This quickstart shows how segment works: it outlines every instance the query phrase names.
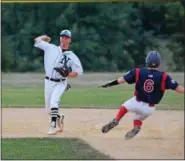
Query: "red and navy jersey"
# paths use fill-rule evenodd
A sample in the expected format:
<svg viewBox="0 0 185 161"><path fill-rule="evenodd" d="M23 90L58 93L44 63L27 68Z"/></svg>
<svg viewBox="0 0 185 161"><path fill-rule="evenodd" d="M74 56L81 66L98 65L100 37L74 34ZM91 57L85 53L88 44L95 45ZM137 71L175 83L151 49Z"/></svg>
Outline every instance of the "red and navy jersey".
<svg viewBox="0 0 185 161"><path fill-rule="evenodd" d="M167 73L152 69L142 68L135 68L133 69L123 76L124 80L129 84L131 84L135 83L135 95L138 100L151 104L158 104L161 100L164 94L166 89L169 89L174 90L177 88L178 84L178 83L171 78Z"/></svg>

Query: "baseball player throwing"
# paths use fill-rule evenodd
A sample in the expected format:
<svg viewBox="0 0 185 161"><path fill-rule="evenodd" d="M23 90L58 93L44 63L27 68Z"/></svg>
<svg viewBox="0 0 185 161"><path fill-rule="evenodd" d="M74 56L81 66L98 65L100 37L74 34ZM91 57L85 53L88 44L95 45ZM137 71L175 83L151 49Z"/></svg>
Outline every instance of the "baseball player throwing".
<svg viewBox="0 0 185 161"><path fill-rule="evenodd" d="M129 139L133 138L136 134L138 134L141 128L143 121L153 113L155 109L156 104L160 102L163 97L165 90L169 89L174 90L178 93L180 93L184 94L184 87L181 86L169 76L166 72L162 72L157 69L159 67L161 60L160 54L156 51L150 51L147 55L146 60L146 64L149 68L137 68L133 69L130 71L125 75L111 82L100 86L101 87L106 88L111 86L120 84L126 82L129 84L131 84L135 83L135 91L134 95L136 95L130 99L123 104L122 105L119 111L114 119L104 126L102 128L102 133L106 133L113 128L118 125L120 120L127 112L131 112L135 113L134 119L133 122L134 126L132 130L127 133L126 134L124 138Z"/></svg>
<svg viewBox="0 0 185 161"><path fill-rule="evenodd" d="M60 46L57 46L48 42L52 41L51 40L51 38L45 35L37 37L35 40L35 42L34 46L44 51L44 57L45 79L45 104L46 110L51 117L51 124L49 129L48 134L52 135L63 130L64 120L64 114L60 115L59 112L59 105L60 99L64 92L70 88L69 84L67 84L67 78L70 77L76 77L83 74L83 69L80 61L76 55L71 51L69 50L69 46L71 42L71 32L68 30L63 30L60 34Z"/></svg>

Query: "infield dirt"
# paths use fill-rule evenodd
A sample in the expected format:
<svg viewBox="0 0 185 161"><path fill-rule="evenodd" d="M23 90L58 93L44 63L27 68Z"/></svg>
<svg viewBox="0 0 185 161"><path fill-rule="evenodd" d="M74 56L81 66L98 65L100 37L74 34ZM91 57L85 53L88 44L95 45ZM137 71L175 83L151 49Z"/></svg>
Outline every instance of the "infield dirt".
<svg viewBox="0 0 185 161"><path fill-rule="evenodd" d="M153 115L146 120L140 133L136 137L131 140L124 140L124 134L132 128L132 121L133 115L129 113L123 118L118 126L107 134L102 134L101 129L102 125L110 121L114 117L118 110L112 109L60 109L65 115L65 122L64 131L61 133L59 133L55 136L48 136L47 132L49 125L49 118L44 109L32 108L2 108L2 137L9 137L13 138L16 137L20 138L21 137L76 137L84 140L94 148L105 154L107 154L116 159L184 159L184 111L155 111Z"/></svg>

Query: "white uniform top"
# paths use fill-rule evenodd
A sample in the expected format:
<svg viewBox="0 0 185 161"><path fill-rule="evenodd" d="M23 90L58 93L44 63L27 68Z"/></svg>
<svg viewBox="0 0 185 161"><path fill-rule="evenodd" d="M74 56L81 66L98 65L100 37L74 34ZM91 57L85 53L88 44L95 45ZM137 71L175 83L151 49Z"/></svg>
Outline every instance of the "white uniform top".
<svg viewBox="0 0 185 161"><path fill-rule="evenodd" d="M58 67L63 65L62 64L66 61L67 61L67 65L71 67L72 68L72 72L77 72L79 76L80 75L83 74L83 69L81 63L79 59L72 51L68 51L62 52L62 51L60 47L61 46L57 46L53 44L51 44L47 42L40 39L41 40L36 41L36 42L34 45L34 46L43 50L44 52L44 65L46 76L47 76L54 79L59 79L63 78L59 73L54 70L54 67Z"/></svg>

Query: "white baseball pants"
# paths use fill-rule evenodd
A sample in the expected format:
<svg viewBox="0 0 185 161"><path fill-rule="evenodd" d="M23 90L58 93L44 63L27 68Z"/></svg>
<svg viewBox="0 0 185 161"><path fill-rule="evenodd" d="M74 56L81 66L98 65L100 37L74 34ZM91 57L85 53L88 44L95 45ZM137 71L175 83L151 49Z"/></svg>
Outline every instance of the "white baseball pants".
<svg viewBox="0 0 185 161"><path fill-rule="evenodd" d="M64 93L67 85L67 81L55 82L45 79L45 105L46 111L49 115L52 107L59 108L60 99L61 97Z"/></svg>
<svg viewBox="0 0 185 161"><path fill-rule="evenodd" d="M137 101L136 98L137 97L132 97L132 98L125 102L122 106L124 106L127 110L129 112L135 113L134 118L134 120L138 120L142 121L146 119L148 117L155 111L155 107L150 107L149 104L141 101Z"/></svg>

